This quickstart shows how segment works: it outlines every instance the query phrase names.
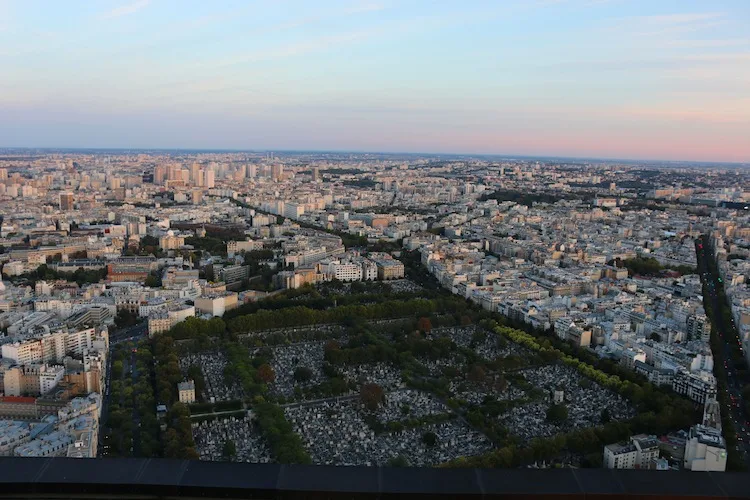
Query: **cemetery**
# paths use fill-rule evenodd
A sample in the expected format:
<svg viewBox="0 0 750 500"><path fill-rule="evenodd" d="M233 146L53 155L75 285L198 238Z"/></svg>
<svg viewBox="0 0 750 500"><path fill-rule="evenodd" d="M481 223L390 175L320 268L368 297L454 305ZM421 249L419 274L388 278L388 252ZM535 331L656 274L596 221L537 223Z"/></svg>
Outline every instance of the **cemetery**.
<svg viewBox="0 0 750 500"><path fill-rule="evenodd" d="M249 416L219 415L193 422L195 448L201 459L272 462L288 460L337 465L396 465L433 466L487 453L512 443L525 447L535 438L547 438L634 417L635 409L623 396L581 375L576 369L475 324L437 318L410 320L386 319L354 320L348 323L268 329L240 335L238 344L220 344L225 351L184 352L179 364L184 373L190 366L199 366L205 377L204 399L217 401L244 400ZM230 364L245 374L246 382L228 384L224 373ZM370 405L362 394L374 386L381 398ZM284 456L284 443L293 443L293 451ZM279 435L274 434L276 427L286 429Z"/></svg>
<svg viewBox="0 0 750 500"><path fill-rule="evenodd" d="M402 379L400 370L396 367L385 362L380 362L357 365L346 365L338 368L339 370L348 381L360 385L364 382L369 382L377 384L388 390L398 389L404 386Z"/></svg>
<svg viewBox="0 0 750 500"><path fill-rule="evenodd" d="M398 432L387 432L377 433L367 425L365 412L358 401L326 402L312 406L287 407L285 414L305 443L314 463L336 465L386 465L398 457L403 457L410 466L432 466L452 460L460 456L483 453L491 449L491 444L487 438L472 429L460 419L456 418L419 427L405 428ZM398 417L403 404L409 404L413 414L426 415L444 410L441 406L429 397L423 397L414 391L404 391L404 395L392 392L386 394L387 407L377 412L377 417L386 421ZM424 437L434 433L434 442Z"/></svg>
<svg viewBox="0 0 750 500"><path fill-rule="evenodd" d="M481 358L485 360L491 361L501 357L506 357L512 355L520 356L529 355L528 351L518 345L494 335L475 325L439 328L431 330L430 334L431 338L449 337L458 347L471 349Z"/></svg>
<svg viewBox="0 0 750 500"><path fill-rule="evenodd" d="M183 355L179 361L181 371L186 376L189 368L194 365L200 367L204 377L206 384L204 399L207 401L226 401L242 399L243 394L241 386L236 382L228 384L224 374L225 369L227 365L227 360L223 353L219 351L212 352L188 353Z"/></svg>
<svg viewBox="0 0 750 500"><path fill-rule="evenodd" d="M240 462L267 463L271 461L270 451L249 416L239 418L235 417L223 418L194 422L192 426L195 445L201 460L217 461L224 460L231 460ZM234 448L234 454L227 452L226 448ZM231 442L233 444L227 447L227 442Z"/></svg>
<svg viewBox="0 0 750 500"><path fill-rule="evenodd" d="M321 341L305 342L296 344L273 347L271 365L275 373L275 380L271 387L272 391L286 398L291 398L294 394L295 387L306 387L321 383L326 379L322 371L325 342Z"/></svg>
<svg viewBox="0 0 750 500"><path fill-rule="evenodd" d="M498 422L503 425L514 435L525 441L538 437L547 437L581 428L593 427L602 423L602 415L608 415L610 420L627 420L635 415L635 410L623 397L583 377L572 368L559 364L530 368L520 372L528 384L543 391L543 396L535 398L531 403L514 406L506 413L498 416ZM553 395L555 390L561 391L563 399L560 403L567 409L567 418L557 420L548 418L548 411L553 402Z"/></svg>

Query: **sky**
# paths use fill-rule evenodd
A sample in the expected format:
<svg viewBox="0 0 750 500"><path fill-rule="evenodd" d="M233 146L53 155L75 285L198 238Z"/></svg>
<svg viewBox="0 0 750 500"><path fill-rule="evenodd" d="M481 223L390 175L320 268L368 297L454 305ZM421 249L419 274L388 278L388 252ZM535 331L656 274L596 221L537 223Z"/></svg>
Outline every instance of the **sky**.
<svg viewBox="0 0 750 500"><path fill-rule="evenodd" d="M0 0L0 147L78 147L386 151L750 162L750 0L452 0L241 0Z"/></svg>

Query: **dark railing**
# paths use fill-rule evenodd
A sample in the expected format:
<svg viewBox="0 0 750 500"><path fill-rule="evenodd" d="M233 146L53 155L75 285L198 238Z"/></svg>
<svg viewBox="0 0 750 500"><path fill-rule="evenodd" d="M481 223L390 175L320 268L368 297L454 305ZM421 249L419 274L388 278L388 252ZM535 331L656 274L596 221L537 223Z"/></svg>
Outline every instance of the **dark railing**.
<svg viewBox="0 0 750 500"><path fill-rule="evenodd" d="M159 459L99 459L95 460L56 458L0 458L0 498L164 498L236 498L327 499L454 498L517 499L572 498L603 499L631 498L676 499L750 498L750 474L590 469L580 470L386 468L307 466L186 461Z"/></svg>

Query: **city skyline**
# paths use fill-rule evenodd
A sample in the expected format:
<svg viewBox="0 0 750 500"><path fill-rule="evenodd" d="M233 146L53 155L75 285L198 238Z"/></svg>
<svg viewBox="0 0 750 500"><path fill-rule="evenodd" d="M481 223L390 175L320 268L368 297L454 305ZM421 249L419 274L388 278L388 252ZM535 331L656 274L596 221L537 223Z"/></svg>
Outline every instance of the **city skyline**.
<svg viewBox="0 0 750 500"><path fill-rule="evenodd" d="M7 68L0 89L0 147L88 147L93 148L363 151L733 162L750 162L746 131L750 125L750 40L745 31L750 9L744 2L640 2L580 0L473 4L468 8L447 2L327 2L311 5L301 2L223 2L218 6L198 2L126 1L96 3L0 2L0 64Z"/></svg>
<svg viewBox="0 0 750 500"><path fill-rule="evenodd" d="M0 315L1 341L0 455L19 457L159 457L185 460L382 467L585 468L736 471L747 466L750 449L750 380L746 366L750 356L750 169L725 165L552 159L296 152L44 150L0 149Z"/></svg>

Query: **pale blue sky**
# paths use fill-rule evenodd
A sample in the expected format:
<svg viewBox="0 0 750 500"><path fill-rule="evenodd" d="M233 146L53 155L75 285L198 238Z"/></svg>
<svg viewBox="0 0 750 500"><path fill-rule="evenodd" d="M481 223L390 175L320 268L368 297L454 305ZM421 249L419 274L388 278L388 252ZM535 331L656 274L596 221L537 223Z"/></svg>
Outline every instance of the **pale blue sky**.
<svg viewBox="0 0 750 500"><path fill-rule="evenodd" d="M429 1L413 0L331 1L25 0L0 0L0 146L306 149L479 153L750 161L750 1L628 0Z"/></svg>

